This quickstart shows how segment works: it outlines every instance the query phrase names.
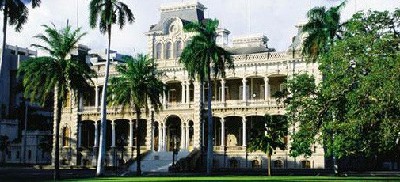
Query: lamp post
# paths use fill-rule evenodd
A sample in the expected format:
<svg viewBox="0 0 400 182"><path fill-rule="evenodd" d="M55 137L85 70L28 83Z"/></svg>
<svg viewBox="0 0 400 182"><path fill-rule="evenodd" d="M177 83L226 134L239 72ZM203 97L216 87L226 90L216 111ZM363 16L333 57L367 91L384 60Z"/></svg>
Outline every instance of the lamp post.
<svg viewBox="0 0 400 182"><path fill-rule="evenodd" d="M176 135L175 134L172 138L173 140L173 144L172 159L172 165L175 165L176 155L178 153L177 144L179 142Z"/></svg>

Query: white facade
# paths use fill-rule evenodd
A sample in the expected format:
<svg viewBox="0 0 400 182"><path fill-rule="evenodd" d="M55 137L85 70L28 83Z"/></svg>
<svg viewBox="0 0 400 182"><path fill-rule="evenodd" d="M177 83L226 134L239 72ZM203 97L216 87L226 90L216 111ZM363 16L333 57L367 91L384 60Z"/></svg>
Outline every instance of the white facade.
<svg viewBox="0 0 400 182"><path fill-rule="evenodd" d="M212 107L214 126L214 168L266 168L266 155L261 152L247 152L246 148L252 131L265 127L260 125L266 114L273 115L284 115L285 111L283 104L274 97L276 92L286 89L282 83L287 79L298 73L307 73L315 75L317 80L321 79L318 70L318 65L314 63L308 63L295 51L276 52L267 46L268 37L261 35L254 35L233 39L233 47L224 47L233 53L234 70L226 70L226 77L213 80L213 90ZM204 21L204 5L197 3L184 3L184 4L165 6L161 7L161 20L147 32L149 53L156 61L159 71L163 72L161 79L168 87L168 92L162 96L163 110L153 116L151 114L139 122L141 126L138 130L145 138L140 143L142 152L149 151L154 158L148 159L155 164L162 156L173 150L174 142L182 153L196 149L200 150L205 148L207 137L206 120L201 120L201 104L206 109L207 92L200 82L189 79L187 72L179 62L179 56L184 47L194 34L183 31L183 25L189 21ZM92 165L96 158L100 124L99 99L103 77L104 66L94 66L99 76L94 82L93 97L84 99L81 109L76 104L78 99L71 97L70 105L64 108L61 124L61 136L67 138L70 142L62 143L61 150L70 152L61 158L68 159L68 165ZM121 162L126 161L135 155L134 134L135 113L131 111L121 112L120 108L107 108L107 143L109 153L106 158L106 163L110 165L117 165ZM296 126L290 125L288 132L286 149L277 149L272 156L272 168L325 168L323 147L317 145L313 148L314 154L308 158L299 157L295 158L289 156L290 136L296 130ZM221 45L227 46L229 31L224 29L221 34L225 41L221 40ZM110 74L117 74L112 66Z"/></svg>

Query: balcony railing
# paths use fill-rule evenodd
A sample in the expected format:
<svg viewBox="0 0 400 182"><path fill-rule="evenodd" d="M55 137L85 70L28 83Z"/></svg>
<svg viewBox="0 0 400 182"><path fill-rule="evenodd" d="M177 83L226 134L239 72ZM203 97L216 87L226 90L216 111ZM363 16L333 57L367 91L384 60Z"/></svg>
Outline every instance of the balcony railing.
<svg viewBox="0 0 400 182"><path fill-rule="evenodd" d="M213 149L216 151L224 151L226 149L228 151L242 151L246 150L246 147L244 146L213 146Z"/></svg>
<svg viewBox="0 0 400 182"><path fill-rule="evenodd" d="M271 98L267 100L249 100L245 101L241 100L226 100L225 102L221 101L212 101L212 106L214 109L225 108L254 107L263 107L276 108L280 108L284 107L283 102L283 100L279 102L274 98ZM195 106L194 102L187 103L173 102L168 102L168 103L164 105L165 109L168 110L172 110L187 109L194 108ZM96 113L100 112L100 105L99 107L91 106L85 106L79 111L86 113ZM114 106L112 107L107 107L107 112L110 113L115 113L122 112L124 108L120 107L116 107ZM125 108L124 112L135 112L130 108ZM70 111L70 108L64 108L62 112L66 112ZM207 107L207 101L204 101L204 107Z"/></svg>

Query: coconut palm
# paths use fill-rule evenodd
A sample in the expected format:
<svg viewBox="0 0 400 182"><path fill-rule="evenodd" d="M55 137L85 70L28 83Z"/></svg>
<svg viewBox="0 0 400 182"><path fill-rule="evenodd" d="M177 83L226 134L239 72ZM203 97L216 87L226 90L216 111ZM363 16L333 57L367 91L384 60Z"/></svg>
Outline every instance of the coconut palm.
<svg viewBox="0 0 400 182"><path fill-rule="evenodd" d="M103 166L105 155L105 150L106 116L106 100L107 88L109 73L109 69L110 51L111 41L112 25L116 24L122 29L126 23L126 21L133 24L134 17L132 12L127 5L117 0L91 0L90 5L90 26L93 28L97 27L97 23L102 34L107 33L108 39L107 56L104 80L103 91L101 97L101 122L100 143L99 154L97 164L97 170L96 175L99 176L103 175L104 171L104 166Z"/></svg>
<svg viewBox="0 0 400 182"><path fill-rule="evenodd" d="M271 176L271 157L273 152L277 147L282 149L286 147L286 145L284 141L284 137L288 134L288 128L287 121L286 117L282 116L275 116L265 115L265 125L267 126L264 131L251 133L252 136L247 149L251 152L255 151L260 150L266 154L267 154L267 162L268 170L267 172L268 176Z"/></svg>
<svg viewBox="0 0 400 182"><path fill-rule="evenodd" d="M193 79L198 78L201 83L207 80L208 88L208 108L207 112L208 118L208 136L207 159L207 174L211 174L213 155L213 132L212 134L213 129L211 105L212 93L211 74L212 72L215 79L219 75L225 78L225 68L229 69L234 67L231 57L229 52L216 44L216 30L219 24L219 20L213 19L215 20L208 20L201 22L193 22L184 26L185 31L194 32L198 32L184 49L179 60L187 70L189 75Z"/></svg>
<svg viewBox="0 0 400 182"><path fill-rule="evenodd" d="M42 25L45 29L44 34L40 34L34 37L45 43L44 45L36 44L31 45L38 48L48 53L50 56L31 58L23 62L22 62L18 72L22 78L24 89L24 96L30 99L30 101L39 103L43 105L50 96L54 93L55 97L55 110L54 114L55 142L55 171L54 175L55 179L59 179L59 125L61 118L61 112L63 104L67 98L67 95L75 91L80 92L89 87L88 81L93 75L88 65L82 61L70 58L70 53L76 48L78 41L87 33L82 33L80 28L74 30L68 25L64 28L58 29L54 26Z"/></svg>
<svg viewBox="0 0 400 182"><path fill-rule="evenodd" d="M141 108L145 108L147 114L148 112L150 103L156 113L162 107L159 97L163 92L164 85L158 78L155 65L153 63L153 59L150 59L147 55L138 54L137 57L126 56L122 59L127 63L116 66L116 69L119 73L119 75L110 79L110 93L108 99L111 105L121 105L125 107L132 108L136 114L136 130L135 130L137 158L136 157L137 167L137 176L141 175L140 160L140 143L142 136L140 136L139 125L142 113Z"/></svg>
<svg viewBox="0 0 400 182"><path fill-rule="evenodd" d="M311 60L315 61L320 54L329 50L329 47L333 44L333 40L339 36L341 26L340 17L340 13L341 9L346 5L346 0L337 6L332 7L328 9L325 7L316 7L308 11L307 15L308 19L307 23L302 27L303 32L307 33L306 39L304 40L302 54L308 56Z"/></svg>
<svg viewBox="0 0 400 182"><path fill-rule="evenodd" d="M2 70L2 66L4 58L4 52L6 47L7 27L7 23L12 26L15 26L15 31L19 32L22 28L22 25L26 23L28 18L28 15L29 11L25 4L26 3L30 1L24 0L0 0L0 11L3 11L3 34L2 47L1 54L2 56L0 62L0 78L1 80ZM32 8L37 8L40 4L41 0L31 0L32 6ZM0 98L1 96L1 91L0 93Z"/></svg>

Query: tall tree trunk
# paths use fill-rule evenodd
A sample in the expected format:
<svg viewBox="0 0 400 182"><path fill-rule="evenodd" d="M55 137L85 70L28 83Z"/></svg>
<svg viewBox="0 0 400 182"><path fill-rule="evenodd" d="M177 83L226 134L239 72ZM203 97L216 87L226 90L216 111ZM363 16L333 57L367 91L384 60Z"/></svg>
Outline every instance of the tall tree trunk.
<svg viewBox="0 0 400 182"><path fill-rule="evenodd" d="M208 105L207 115L208 117L208 137L207 156L207 175L211 175L213 162L213 131L212 112L211 108L212 94L212 88L210 68L210 61L209 61L207 73L208 81L208 101L207 99Z"/></svg>
<svg viewBox="0 0 400 182"><path fill-rule="evenodd" d="M2 72L3 74L3 65L5 60L3 59L5 58L4 54L5 54L6 43L7 31L6 33L7 27L7 21L8 15L7 2L8 1L4 0L3 21L3 35L2 48L1 52L0 69L0 86L1 86L4 80L3 79ZM0 92L0 101L3 99L3 92ZM3 117L0 109L0 118L6 117L4 115ZM0 102L0 107L2 103Z"/></svg>
<svg viewBox="0 0 400 182"><path fill-rule="evenodd" d="M58 85L55 87L56 99L56 107L55 116L54 120L55 120L54 126L55 130L55 141L54 146L55 144L54 155L54 180L58 180L60 179L59 164L60 163L59 156L59 148L60 144L59 140L60 136L59 134L61 117L62 109L62 105L63 100L61 99L62 97L60 94L59 89L60 89Z"/></svg>
<svg viewBox="0 0 400 182"><path fill-rule="evenodd" d="M267 157L267 165L268 169L267 172L268 176L271 176L271 154L269 153Z"/></svg>
<svg viewBox="0 0 400 182"><path fill-rule="evenodd" d="M141 138L139 132L140 115L141 113L140 108L136 105L135 104L136 116L137 116L136 121L135 127L136 127L135 133L136 137L136 158L137 168L136 175L139 176L141 175L141 164L140 147L140 142Z"/></svg>
<svg viewBox="0 0 400 182"><path fill-rule="evenodd" d="M97 169L96 176L100 176L104 175L104 161L106 150L106 125L107 127L106 121L107 123L106 116L106 107L107 103L106 101L107 91L107 87L109 75L110 54L111 36L111 25L109 25L108 28L108 44L106 65L105 71L105 75L103 89L101 100L101 126L100 139L99 154L98 152Z"/></svg>

